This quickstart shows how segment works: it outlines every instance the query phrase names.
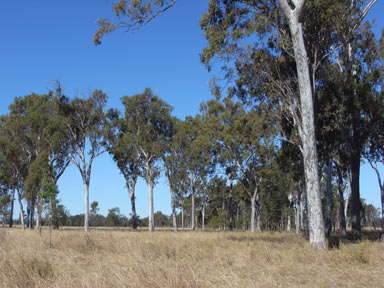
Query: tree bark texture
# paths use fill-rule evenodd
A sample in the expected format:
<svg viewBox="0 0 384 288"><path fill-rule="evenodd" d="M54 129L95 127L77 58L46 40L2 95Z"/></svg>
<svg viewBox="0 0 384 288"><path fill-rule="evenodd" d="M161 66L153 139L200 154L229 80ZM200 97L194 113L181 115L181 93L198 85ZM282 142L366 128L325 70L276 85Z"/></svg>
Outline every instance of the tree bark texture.
<svg viewBox="0 0 384 288"><path fill-rule="evenodd" d="M301 120L301 137L305 179L307 195L308 216L309 228L309 239L310 245L316 249L322 250L326 248L325 241L323 215L322 211L320 193L320 185L318 173L318 162L315 137L314 108L312 91L306 50L303 37L302 25L299 21L301 18L304 8L305 0L294 0L295 8L293 11L286 0L280 0L281 7L288 20L293 45L297 71L300 96Z"/></svg>
<svg viewBox="0 0 384 288"><path fill-rule="evenodd" d="M194 230L196 229L195 220L195 189L194 185L192 185L191 198L191 226L192 230Z"/></svg>
<svg viewBox="0 0 384 288"><path fill-rule="evenodd" d="M148 192L149 200L149 210L148 219L149 231L152 232L154 231L154 212L153 193L153 183L152 179L148 179L147 181L148 185L148 189L149 193Z"/></svg>
<svg viewBox="0 0 384 288"><path fill-rule="evenodd" d="M171 201L172 215L173 231L176 232L177 232L177 228L176 215L176 209L175 198L175 194L170 184L169 183L170 191Z"/></svg>
<svg viewBox="0 0 384 288"><path fill-rule="evenodd" d="M21 194L18 189L17 193L18 191L18 200L20 212L20 223L21 221L22 230L24 230L25 229L24 216L23 204L22 203Z"/></svg>
<svg viewBox="0 0 384 288"><path fill-rule="evenodd" d="M129 195L131 203L132 224L132 228L135 229L137 229L137 217L135 205L135 194L134 190L131 194L130 192Z"/></svg>
<svg viewBox="0 0 384 288"><path fill-rule="evenodd" d="M12 191L11 200L11 204L10 213L9 224L8 222L10 229L13 225L13 219L14 209L15 193L15 189L13 189Z"/></svg>
<svg viewBox="0 0 384 288"><path fill-rule="evenodd" d="M89 231L89 182L85 181L83 182L84 190L84 206L85 210L84 217L84 229L85 231Z"/></svg>
<svg viewBox="0 0 384 288"><path fill-rule="evenodd" d="M339 221L339 232L341 236L346 236L346 226L345 211L344 213L345 207L344 195L343 186L343 176L341 170L338 166L336 166L338 177L338 183L339 203L339 209L338 213Z"/></svg>

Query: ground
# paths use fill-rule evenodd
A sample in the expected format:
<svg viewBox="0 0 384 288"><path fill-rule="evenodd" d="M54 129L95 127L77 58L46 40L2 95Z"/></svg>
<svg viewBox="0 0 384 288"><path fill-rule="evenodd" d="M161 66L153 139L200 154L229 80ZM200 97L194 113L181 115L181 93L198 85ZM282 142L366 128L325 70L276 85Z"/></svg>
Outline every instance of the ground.
<svg viewBox="0 0 384 288"><path fill-rule="evenodd" d="M212 232L185 231L174 233L169 231L145 232L135 232L127 230L93 230L88 233L78 230L60 230L52 232L52 249L49 243L49 233L46 228L40 235L38 231L22 231L18 228L0 228L0 287L155 287L384 287L383 271L384 263L384 244L374 241L365 240L357 243L340 243L339 248L320 252L312 249L302 235L297 236L293 233L286 233Z"/></svg>

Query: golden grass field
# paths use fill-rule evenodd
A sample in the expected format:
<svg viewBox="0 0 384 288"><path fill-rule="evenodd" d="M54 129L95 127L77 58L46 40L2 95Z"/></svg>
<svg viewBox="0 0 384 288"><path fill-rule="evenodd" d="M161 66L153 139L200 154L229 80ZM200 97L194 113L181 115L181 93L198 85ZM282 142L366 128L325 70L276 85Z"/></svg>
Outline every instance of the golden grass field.
<svg viewBox="0 0 384 288"><path fill-rule="evenodd" d="M43 230L41 235L36 231L22 231L16 228L10 229L2 228L0 232L0 287L164 287L384 287L384 244L367 241L350 244L340 244L340 248L321 252L313 250L302 236L297 236L293 233L260 233L252 234L248 232L199 232L185 231L176 233L165 231L160 231L152 233L123 230L95 230L88 233L77 230L60 230L51 232L53 248L49 248L48 230Z"/></svg>

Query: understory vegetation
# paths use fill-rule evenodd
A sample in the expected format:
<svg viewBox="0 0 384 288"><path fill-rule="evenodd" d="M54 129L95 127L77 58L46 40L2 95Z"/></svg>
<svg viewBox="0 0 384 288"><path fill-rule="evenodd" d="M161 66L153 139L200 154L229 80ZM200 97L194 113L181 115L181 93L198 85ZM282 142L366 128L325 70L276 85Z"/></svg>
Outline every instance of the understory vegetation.
<svg viewBox="0 0 384 288"><path fill-rule="evenodd" d="M0 230L0 287L186 287L382 287L382 268L384 264L384 246L378 242L362 241L358 243L340 243L339 248L320 252L313 250L303 236L292 233L265 232L256 234L247 232L189 232L172 233L168 231L159 231L152 233L141 231L104 231L92 230L88 233L78 230L66 230L52 231L52 248L49 248L49 230L42 229L42 233L5 228Z"/></svg>

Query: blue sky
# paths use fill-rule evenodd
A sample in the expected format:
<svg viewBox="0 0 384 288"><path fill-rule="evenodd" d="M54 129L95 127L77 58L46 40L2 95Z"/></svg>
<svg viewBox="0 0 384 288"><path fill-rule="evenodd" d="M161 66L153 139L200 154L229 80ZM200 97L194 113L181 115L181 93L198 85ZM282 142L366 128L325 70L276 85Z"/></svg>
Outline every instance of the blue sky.
<svg viewBox="0 0 384 288"><path fill-rule="evenodd" d="M52 80L59 80L68 96L88 97L93 89L101 89L109 95L109 107L121 108L120 97L140 93L148 86L175 109L173 114L181 118L198 112L200 103L211 98L208 82L211 76L200 62L199 54L207 43L197 22L208 7L208 0L179 0L175 6L136 33L127 33L117 31L104 37L102 45L94 46L91 39L97 28L96 19L100 17L112 18L111 0L74 0L58 1L46 0L0 0L0 28L1 34L0 57L0 113L4 115L15 96L24 96L31 93L46 93L52 86ZM90 201L99 201L100 213L105 214L111 207L119 207L124 215L130 214L129 198L124 185L124 180L110 157L106 154L95 160L92 172L90 191ZM83 187L79 172L72 165L64 174L59 182L60 196L61 202L70 210L71 214L83 213L84 209ZM380 202L378 185L375 175L369 165L363 165L361 173L361 192L364 199L378 207ZM170 202L169 191L164 178L160 178L155 188L155 209L170 214ZM137 212L142 217L146 217L148 213L147 187L141 179L137 186ZM367 17L371 19L376 18L375 33L379 34L384 26L384 2L379 0Z"/></svg>

